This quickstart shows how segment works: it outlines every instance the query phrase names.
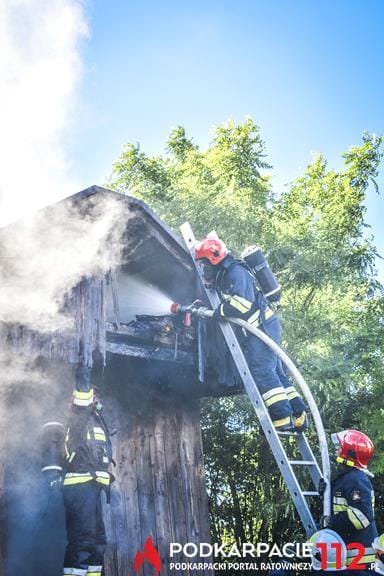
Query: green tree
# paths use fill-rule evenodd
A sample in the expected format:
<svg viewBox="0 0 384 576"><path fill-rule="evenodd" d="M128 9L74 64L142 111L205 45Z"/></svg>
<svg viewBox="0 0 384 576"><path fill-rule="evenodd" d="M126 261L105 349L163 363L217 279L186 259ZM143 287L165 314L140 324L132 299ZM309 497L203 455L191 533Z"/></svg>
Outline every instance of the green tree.
<svg viewBox="0 0 384 576"><path fill-rule="evenodd" d="M375 182L382 157L383 139L364 133L361 145L352 147L343 155L344 165L340 171L329 169L323 156L317 156L300 177L278 195L271 190L265 147L259 129L250 118L242 124L228 123L216 127L213 138L207 150L203 151L186 135L184 128L178 127L171 132L164 156L149 157L136 145L128 144L114 165L109 185L116 190L144 199L176 231L182 222L188 219L199 237L214 228L235 252L250 244L260 244L266 251L284 289L282 316L286 348L299 365L311 387L319 405L328 431L354 426L370 433L383 454L382 423L384 404L382 389L384 329L383 321L384 301L382 288L375 275L376 250L366 232L364 203L369 185ZM272 538L282 541L300 528L288 499L280 496L286 492L247 397L241 396L236 398L207 400L203 402L203 428L213 536L226 542ZM379 454L374 464L379 480L384 479L384 457Z"/></svg>

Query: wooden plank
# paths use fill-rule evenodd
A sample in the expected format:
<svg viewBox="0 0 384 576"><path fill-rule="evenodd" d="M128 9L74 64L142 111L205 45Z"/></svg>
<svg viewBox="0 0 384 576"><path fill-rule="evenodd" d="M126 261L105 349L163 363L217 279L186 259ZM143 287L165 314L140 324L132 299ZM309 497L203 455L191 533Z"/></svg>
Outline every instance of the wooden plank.
<svg viewBox="0 0 384 576"><path fill-rule="evenodd" d="M193 576L190 570L169 571L169 542L192 542L209 541L208 507L207 502L202 496L205 490L204 479L201 474L202 458L198 402L185 401L174 397L151 397L149 391L143 389L132 395L126 394L126 399L120 398L113 401L113 425L120 429L114 439L117 478L110 507L106 514L110 544L106 560L106 576L134 576L133 563L136 552L143 549L145 540L151 535L162 560L161 576ZM153 568L146 561L139 576L152 576ZM208 576L208 572L199 571L199 575ZM186 559L181 556L178 561Z"/></svg>
<svg viewBox="0 0 384 576"><path fill-rule="evenodd" d="M121 342L115 342L107 341L106 348L107 352L118 355L146 359L152 361L165 361L179 364L183 364L191 366L195 364L194 356L192 353L179 350L176 359L173 349L169 349L157 347L131 345Z"/></svg>
<svg viewBox="0 0 384 576"><path fill-rule="evenodd" d="M108 527L108 539L110 543L106 557L105 568L106 576L133 576L133 560L141 540L138 536L140 532L140 513L139 508L136 464L138 449L135 423L128 417L124 409L125 405L114 399L110 411L113 415L113 426L119 431L114 438L114 456L116 463L115 473L116 477L116 482L113 489L109 513L111 517Z"/></svg>
<svg viewBox="0 0 384 576"><path fill-rule="evenodd" d="M150 441L153 424L153 421L148 421L148 415L145 415L137 425L137 429L139 445L139 450L137 456L137 475L138 495L140 515L141 541L140 549L143 549L145 541L151 536L153 541L157 542L155 507L155 499L154 488L152 478L152 471L153 465L151 460L150 445ZM143 568L143 576L151 576L153 569L146 561Z"/></svg>
<svg viewBox="0 0 384 576"><path fill-rule="evenodd" d="M202 506L204 502L201 498L202 491L206 492L204 479L201 475L202 461L202 450L200 430L199 407L198 401L188 402L188 410L183 411L181 415L182 423L181 443L180 448L182 453L180 460L183 475L184 495L186 505L187 529L188 533L187 537L189 542L193 542L197 544L202 541L205 542L210 542L209 533L208 506L203 511ZM199 570L197 571L191 571L191 576L198 576L202 574L209 575L213 572L208 570L203 571ZM208 562L210 558L201 558L197 557L196 561Z"/></svg>
<svg viewBox="0 0 384 576"><path fill-rule="evenodd" d="M169 415L169 425L165 432L166 460L166 464L168 472L168 489L170 501L173 531L175 542L185 543L188 542L187 517L184 494L182 472L180 462L180 450L181 432L180 411L184 409L179 406L179 411L173 410ZM182 576L190 574L189 570L183 571L175 571L176 576ZM178 558L174 558L174 561L183 560L182 555Z"/></svg>
<svg viewBox="0 0 384 576"><path fill-rule="evenodd" d="M163 567L161 572L162 576L166 576L169 570L169 542L174 540L173 526L171 520L171 514L169 496L169 492L170 486L168 481L165 454L165 433L167 426L167 419L163 410L159 414L154 426L154 432L150 442L151 457L155 496L155 505L157 545L162 561Z"/></svg>

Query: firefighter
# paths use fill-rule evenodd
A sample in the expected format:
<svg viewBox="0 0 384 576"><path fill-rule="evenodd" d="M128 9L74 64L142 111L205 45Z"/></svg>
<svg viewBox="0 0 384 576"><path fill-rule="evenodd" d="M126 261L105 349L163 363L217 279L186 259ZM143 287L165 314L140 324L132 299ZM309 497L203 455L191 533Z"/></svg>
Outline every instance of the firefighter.
<svg viewBox="0 0 384 576"><path fill-rule="evenodd" d="M195 258L204 263L204 274L209 282L213 282L221 297L222 303L214 312L215 318L237 317L245 320L252 325L263 330L279 345L281 340L281 326L278 317L269 306L266 298L261 291L256 288L254 279L244 262L235 259L229 252L223 241L218 238L216 234L211 233L196 246ZM286 375L281 362L276 353L254 335L238 331L238 338L245 354L251 372L268 409L275 428L280 431L293 431L301 432L307 428L307 418L304 403Z"/></svg>
<svg viewBox="0 0 384 576"><path fill-rule="evenodd" d="M67 535L67 545L64 563L64 575L69 574L81 576L101 576L106 545L106 537L102 512L102 500L103 492L109 493L111 478L109 467L112 460L112 454L110 436L102 414L102 405L95 391L91 389L86 392L73 391L73 403L65 437L65 458L63 488Z"/></svg>
<svg viewBox="0 0 384 576"><path fill-rule="evenodd" d="M110 437L102 412L102 405L97 393L91 386L90 371L86 366L78 365L76 371L76 387L72 396L72 404L68 422L64 430L64 453L63 455L63 436L59 430L64 427L58 422L49 422L44 427L45 438L44 445L45 450L42 469L48 483L52 489L62 488L64 502L67 534L67 546L65 556L63 574L81 576L102 576L103 560L106 543L106 537L102 513L102 496L105 491L109 497L110 484L112 477L109 468L112 458L112 453Z"/></svg>
<svg viewBox="0 0 384 576"><path fill-rule="evenodd" d="M363 576L370 573L370 564L376 561L372 544L377 536L377 531L374 519L374 494L370 478L371 474L367 468L374 451L373 443L368 436L361 432L354 430L346 430L331 435L336 448L336 461L339 466L338 472L332 483L333 514L327 527L338 533L343 539L346 545L356 543L362 547L361 556L357 561L356 557L359 553L358 549L353 547L347 551L347 567L354 563L360 566L365 563L366 569L355 569L351 567L348 571L349 576L358 575Z"/></svg>

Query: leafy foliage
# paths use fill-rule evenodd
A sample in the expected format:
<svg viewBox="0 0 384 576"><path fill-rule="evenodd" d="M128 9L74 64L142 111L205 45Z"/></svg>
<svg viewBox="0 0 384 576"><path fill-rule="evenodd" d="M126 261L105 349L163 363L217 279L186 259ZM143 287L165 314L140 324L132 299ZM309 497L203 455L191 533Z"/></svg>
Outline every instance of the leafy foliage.
<svg viewBox="0 0 384 576"><path fill-rule="evenodd" d="M213 139L207 150L201 151L181 126L171 132L167 146L167 155L148 158L137 145L128 144L114 166L109 186L117 190L144 199L175 229L187 218L199 237L214 228L235 252L255 242L265 249L284 289L282 316L286 348L299 365L312 389L329 432L348 427L358 428L371 435L378 447L374 466L379 481L384 478L383 434L384 398L382 391L384 327L383 321L384 303L383 290L375 274L376 251L366 231L364 202L369 185L375 183L383 153L382 137L364 134L361 146L352 146L343 156L345 163L341 171L329 170L324 156L315 157L302 176L278 195L270 187L264 144L259 129L250 118L241 125L230 122L216 127ZM283 541L300 529L282 481L247 398L242 396L230 399L210 399L203 402L203 429L213 537L226 542L271 539ZM379 524L384 522L380 513Z"/></svg>

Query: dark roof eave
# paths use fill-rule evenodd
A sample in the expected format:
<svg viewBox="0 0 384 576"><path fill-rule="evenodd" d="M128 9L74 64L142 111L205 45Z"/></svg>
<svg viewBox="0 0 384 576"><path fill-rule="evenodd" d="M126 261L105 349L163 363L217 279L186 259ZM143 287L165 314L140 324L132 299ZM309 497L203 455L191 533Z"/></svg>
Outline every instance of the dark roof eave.
<svg viewBox="0 0 384 576"><path fill-rule="evenodd" d="M149 206L143 201L132 196L123 194L97 185L93 185L75 194L65 198L63 201L67 201L71 200L74 201L89 197L95 194L109 195L112 197L118 197L120 200L137 207L149 217L155 227L162 232L165 232L171 241L176 244L178 250L180 248L189 259L189 254L180 238L173 232L167 224L163 222Z"/></svg>

